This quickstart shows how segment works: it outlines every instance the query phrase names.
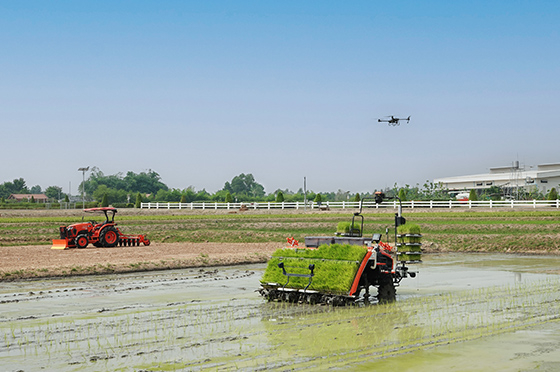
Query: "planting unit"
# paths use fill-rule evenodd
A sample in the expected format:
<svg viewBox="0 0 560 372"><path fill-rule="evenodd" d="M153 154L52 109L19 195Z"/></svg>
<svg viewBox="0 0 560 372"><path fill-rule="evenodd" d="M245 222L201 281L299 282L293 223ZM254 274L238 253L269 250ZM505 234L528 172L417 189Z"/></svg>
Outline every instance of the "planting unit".
<svg viewBox="0 0 560 372"><path fill-rule="evenodd" d="M421 252L422 254L421 243L422 236L420 233L420 226L413 224L402 225L397 228L397 241L396 245L398 249L397 252L397 260L406 263L415 263L421 261Z"/></svg>
<svg viewBox="0 0 560 372"><path fill-rule="evenodd" d="M99 223L93 220L86 222L77 223L67 226L60 226L59 230L61 239L53 239L53 244L51 249L84 248L89 244L99 247L132 246L138 246L141 242L147 247L150 243L149 239L144 235L127 235L122 233L119 229L114 219L117 209L112 207L102 207L96 208L84 209L84 212L93 213L103 213L105 216L105 222ZM110 217L108 213L113 213Z"/></svg>
<svg viewBox="0 0 560 372"><path fill-rule="evenodd" d="M360 204L360 211L354 214L350 224L339 224L339 231L333 236L305 237L305 247L300 247L296 244L291 247L278 250L273 254L261 281L260 294L271 301L275 300L292 302L323 303L337 305L351 304L360 298L360 294L364 290L364 299L369 299L369 289L372 285L377 288L377 298L379 302L393 302L396 297L396 288L404 277L416 277L416 272L410 271L407 264L421 263L421 237L419 225L405 225L406 221L401 215L401 208L395 215L395 243L391 245L381 241L382 234L376 233L369 238L363 236L364 217L362 215L362 204ZM376 193L376 202L380 203L385 195L381 193Z"/></svg>

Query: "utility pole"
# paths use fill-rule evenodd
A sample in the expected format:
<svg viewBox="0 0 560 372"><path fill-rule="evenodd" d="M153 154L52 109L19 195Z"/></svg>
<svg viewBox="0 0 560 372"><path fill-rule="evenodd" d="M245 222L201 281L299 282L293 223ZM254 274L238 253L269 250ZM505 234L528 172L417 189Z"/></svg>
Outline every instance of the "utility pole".
<svg viewBox="0 0 560 372"><path fill-rule="evenodd" d="M85 172L89 170L89 166L87 167L82 167L78 169L78 171L82 171L83 175L82 189L82 193L83 209L85 209L84 189L85 183Z"/></svg>
<svg viewBox="0 0 560 372"><path fill-rule="evenodd" d="M306 212L307 206L307 201L306 192L307 194L306 187L306 177L304 177L304 209Z"/></svg>

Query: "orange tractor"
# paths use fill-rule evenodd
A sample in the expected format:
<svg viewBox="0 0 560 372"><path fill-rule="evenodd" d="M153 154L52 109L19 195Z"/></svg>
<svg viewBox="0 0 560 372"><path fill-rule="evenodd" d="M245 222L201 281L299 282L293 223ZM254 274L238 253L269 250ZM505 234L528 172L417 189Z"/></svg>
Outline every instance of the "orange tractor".
<svg viewBox="0 0 560 372"><path fill-rule="evenodd" d="M60 226L59 230L61 239L53 239L53 245L50 249L85 248L89 244L99 247L132 246L139 246L141 242L147 247L151 242L143 235L126 235L121 232L114 221L115 214L117 213L117 209L112 207L100 207L94 208L84 209L84 212L92 213L101 212L105 215L105 222L99 223L93 220L86 222L77 223L67 226ZM112 213L111 217L108 213Z"/></svg>

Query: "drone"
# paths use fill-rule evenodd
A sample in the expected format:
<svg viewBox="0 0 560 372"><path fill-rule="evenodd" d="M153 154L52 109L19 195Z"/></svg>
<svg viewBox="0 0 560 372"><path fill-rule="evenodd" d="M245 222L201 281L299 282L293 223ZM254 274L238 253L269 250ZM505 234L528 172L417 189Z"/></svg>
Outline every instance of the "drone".
<svg viewBox="0 0 560 372"><path fill-rule="evenodd" d="M386 122L391 126L395 126L399 125L399 121L403 121L406 120L408 124L410 120L410 116L407 118L396 118L393 116L387 116L388 119L378 119L378 122Z"/></svg>

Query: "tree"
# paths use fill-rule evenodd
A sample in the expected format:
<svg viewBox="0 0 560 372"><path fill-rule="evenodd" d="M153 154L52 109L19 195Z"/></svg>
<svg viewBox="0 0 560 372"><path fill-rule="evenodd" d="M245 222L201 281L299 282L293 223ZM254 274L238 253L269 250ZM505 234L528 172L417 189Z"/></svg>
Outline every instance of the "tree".
<svg viewBox="0 0 560 372"><path fill-rule="evenodd" d="M349 191L342 191L340 188L336 193L334 197L334 200L337 201L347 201L349 197Z"/></svg>
<svg viewBox="0 0 560 372"><path fill-rule="evenodd" d="M558 194L556 188L552 187L554 188L551 188L548 194L547 200L557 200L558 198Z"/></svg>
<svg viewBox="0 0 560 372"><path fill-rule="evenodd" d="M181 198L179 202L182 203L186 203L186 195L182 194L184 195L181 195Z"/></svg>
<svg viewBox="0 0 560 372"><path fill-rule="evenodd" d="M403 188L401 188L398 193L398 196L401 201L406 201L407 199L407 194L405 189Z"/></svg>
<svg viewBox="0 0 560 372"><path fill-rule="evenodd" d="M502 191L499 186L494 185L487 189L486 189L483 195L485 198L496 201L501 200L502 195Z"/></svg>
<svg viewBox="0 0 560 372"><path fill-rule="evenodd" d="M471 189L469 193L469 200L472 201L478 201L478 197L477 192L475 189Z"/></svg>
<svg viewBox="0 0 560 372"><path fill-rule="evenodd" d="M232 203L233 201L233 199L231 194L228 190L225 197L225 202L228 203Z"/></svg>
<svg viewBox="0 0 560 372"><path fill-rule="evenodd" d="M154 171L150 170L147 172L143 172L136 174L133 172L129 171L123 180L127 184L128 190L133 192L152 193L156 193L160 189L168 190L168 187L162 182L159 174Z"/></svg>
<svg viewBox="0 0 560 372"><path fill-rule="evenodd" d="M420 190L422 200L449 200L449 193L447 189L445 189L442 183L435 184L427 180L426 180L421 191Z"/></svg>
<svg viewBox="0 0 560 372"><path fill-rule="evenodd" d="M254 176L251 174L244 175L243 173L239 175L234 177L231 182L226 182L224 186L223 190L228 191L233 195L238 197L253 198L263 198L265 195L264 187L262 185L255 181Z"/></svg>
<svg viewBox="0 0 560 372"><path fill-rule="evenodd" d="M29 191L26 185L26 183L24 179L22 178L18 178L20 179L14 179L13 181L14 191L11 193L18 193L25 194L29 193Z"/></svg>
<svg viewBox="0 0 560 372"><path fill-rule="evenodd" d="M9 196L11 193L6 186L5 183L4 184L0 184L0 197L3 198L9 197Z"/></svg>
<svg viewBox="0 0 560 372"><path fill-rule="evenodd" d="M140 192L138 192L136 196L135 207L136 208L141 208L142 198L142 196Z"/></svg>
<svg viewBox="0 0 560 372"><path fill-rule="evenodd" d="M93 167L87 180L86 180L84 185L80 184L79 191L83 188L86 194L92 195L97 188L101 185L105 185L110 189L126 191L130 193L135 193L137 192L155 194L160 190L167 191L169 188L162 182L161 182L159 174L151 170L137 174L130 171L123 178L122 173L107 176L97 167Z"/></svg>
<svg viewBox="0 0 560 372"><path fill-rule="evenodd" d="M39 194L43 191L42 190L41 188L40 185L36 185L32 187L31 186L30 193L33 194Z"/></svg>
<svg viewBox="0 0 560 372"><path fill-rule="evenodd" d="M319 206L322 202L322 198L320 193L317 193L314 200Z"/></svg>
<svg viewBox="0 0 560 372"><path fill-rule="evenodd" d="M110 188L105 185L99 185L97 189L93 193L93 197L97 202L101 201L106 194L111 203L126 203L128 199L128 192L125 190L120 189L120 190Z"/></svg>
<svg viewBox="0 0 560 372"><path fill-rule="evenodd" d="M361 198L360 199L360 194L358 193L357 192L353 200L355 202L360 202Z"/></svg>
<svg viewBox="0 0 560 372"><path fill-rule="evenodd" d="M284 195L282 191L278 191L276 197L276 202L280 203L284 202Z"/></svg>
<svg viewBox="0 0 560 372"><path fill-rule="evenodd" d="M54 200L58 200L64 195L66 194L62 193L62 188L58 186L49 186L45 191L45 195L49 198Z"/></svg>
<svg viewBox="0 0 560 372"><path fill-rule="evenodd" d="M64 198L64 202L67 203L69 203L69 199L68 195L65 194Z"/></svg>
<svg viewBox="0 0 560 372"><path fill-rule="evenodd" d="M11 182L6 182L0 185L0 197L8 197L12 194L28 194L29 191L25 184L25 180L22 178L18 178L20 179L15 179Z"/></svg>
<svg viewBox="0 0 560 372"><path fill-rule="evenodd" d="M196 198L193 200L202 201L210 201L211 199L211 195L204 189L202 189L195 194L194 198Z"/></svg>
<svg viewBox="0 0 560 372"><path fill-rule="evenodd" d="M101 203L101 207L107 207L109 206L107 194L106 192L103 196Z"/></svg>

